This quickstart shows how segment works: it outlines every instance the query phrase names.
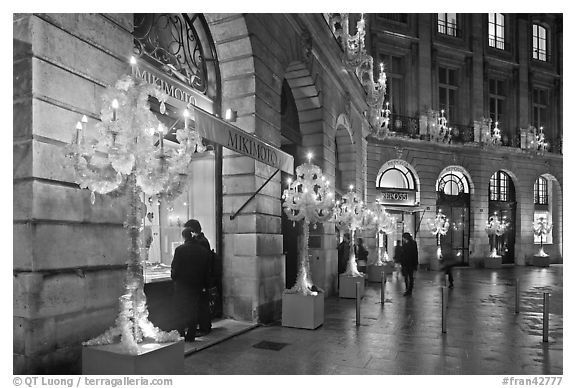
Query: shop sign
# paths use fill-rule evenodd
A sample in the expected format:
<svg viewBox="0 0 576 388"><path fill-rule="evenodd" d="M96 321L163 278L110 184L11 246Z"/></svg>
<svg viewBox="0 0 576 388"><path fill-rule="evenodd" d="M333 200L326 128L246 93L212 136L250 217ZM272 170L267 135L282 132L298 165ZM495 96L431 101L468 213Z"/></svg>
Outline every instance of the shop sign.
<svg viewBox="0 0 576 388"><path fill-rule="evenodd" d="M200 109L194 109L194 113L196 121L196 129L202 137L212 141L239 153L250 157L263 163L281 170L290 174L294 173L293 157L279 149L265 142L253 135L238 128L231 124Z"/></svg>
<svg viewBox="0 0 576 388"><path fill-rule="evenodd" d="M405 205L412 206L416 204L416 191L405 191L394 189L380 189L382 194L378 197L381 198L381 203L385 205Z"/></svg>
<svg viewBox="0 0 576 388"><path fill-rule="evenodd" d="M172 77L161 73L153 67L145 63L139 63L139 66L132 66L132 76L142 79L148 83L159 86L169 97L167 103L183 111L189 104L193 106L193 115L196 123L195 128L202 137L230 149L288 173L294 175L294 162L292 156L272 145L267 143L250 133L246 132L206 111L213 108L210 100Z"/></svg>
<svg viewBox="0 0 576 388"><path fill-rule="evenodd" d="M132 66L132 76L143 80L149 84L158 86L162 91L168 95L167 103L175 107L183 109L189 104L208 111L213 111L213 102L207 97L193 89L184 83L166 73L164 73L142 60L136 65Z"/></svg>

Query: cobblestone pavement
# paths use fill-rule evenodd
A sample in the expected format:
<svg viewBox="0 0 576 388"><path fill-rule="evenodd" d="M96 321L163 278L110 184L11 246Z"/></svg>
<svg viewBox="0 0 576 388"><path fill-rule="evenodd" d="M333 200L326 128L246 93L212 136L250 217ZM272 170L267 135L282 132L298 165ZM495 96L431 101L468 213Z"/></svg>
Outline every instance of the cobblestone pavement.
<svg viewBox="0 0 576 388"><path fill-rule="evenodd" d="M563 266L554 264L548 268L528 267L514 267L498 269L482 269L458 268L454 270L455 289L448 289L447 327L446 334L441 331L441 286L445 282L442 272L418 271L413 296L403 297L404 287L402 277L395 273L387 277L384 307L380 302L380 283L366 283L366 292L361 304L361 324L356 326L356 303L355 299L325 298L325 323L315 330L287 328L278 324L259 327L186 357L185 374L254 375L350 374L355 375L379 374L398 375L540 375L545 374L558 375L563 373ZM543 292L550 292L549 341L545 343L542 336L543 318ZM515 315L515 278L520 280L520 313Z"/></svg>

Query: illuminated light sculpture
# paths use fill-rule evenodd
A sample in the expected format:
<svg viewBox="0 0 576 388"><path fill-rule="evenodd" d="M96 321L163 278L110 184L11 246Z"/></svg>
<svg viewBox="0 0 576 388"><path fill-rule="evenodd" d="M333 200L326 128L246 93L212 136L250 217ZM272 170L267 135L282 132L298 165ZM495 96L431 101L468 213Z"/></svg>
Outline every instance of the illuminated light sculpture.
<svg viewBox="0 0 576 388"><path fill-rule="evenodd" d="M436 236L437 248L437 259L440 260L442 259L441 243L441 236L446 235L450 227L450 223L448 218L444 215L440 209L439 209L434 220L429 220L428 225L429 229L432 234Z"/></svg>
<svg viewBox="0 0 576 388"><path fill-rule="evenodd" d="M349 71L354 71L357 77L360 81L366 93L366 102L369 108L367 112L367 118L376 137L381 138L385 137L388 132L388 127L384 125L384 118L382 115L382 108L386 91L386 74L384 71L384 64L380 63L380 72L377 80L375 83L374 58L367 53L365 45L366 23L363 13L356 26L356 34L352 35L349 34L349 16L346 12L338 14L330 14L329 23L336 38L340 39L340 43L344 53L343 54L342 62Z"/></svg>
<svg viewBox="0 0 576 388"><path fill-rule="evenodd" d="M540 237L540 248L538 254L535 256L544 257L550 256L544 252L543 247L543 237L551 232L553 225L552 223L549 223L547 219L543 217L539 217L536 221L533 222L533 229L535 237Z"/></svg>
<svg viewBox="0 0 576 388"><path fill-rule="evenodd" d="M536 138L536 150L541 151L547 151L548 147L549 144L545 141L545 137L542 125L538 131L537 135L535 136Z"/></svg>
<svg viewBox="0 0 576 388"><path fill-rule="evenodd" d="M364 275L358 272L353 245L356 240L355 236L357 230L361 229L366 225L365 214L366 206L357 193L353 191L353 186L351 185L348 193L343 196L341 201L337 201L334 210L334 220L339 229L342 230L349 231L351 236L350 252L346 270L343 274L354 277L361 277Z"/></svg>
<svg viewBox="0 0 576 388"><path fill-rule="evenodd" d="M381 196L375 200L370 209L373 221L371 227L376 229L376 239L378 248L378 252L376 262L372 265L381 266L390 261L387 252L383 250L378 241L378 237L380 232L387 234L394 232L396 225L396 218L390 215L382 204Z"/></svg>
<svg viewBox="0 0 576 388"><path fill-rule="evenodd" d="M499 123L500 122L496 121L493 128L491 136L492 142L492 144L498 146L502 144L501 135L501 129L498 127Z"/></svg>
<svg viewBox="0 0 576 388"><path fill-rule="evenodd" d="M312 291L312 285L309 262L309 224L323 223L331 218L334 206L334 195L330 188L330 183L322 174L320 167L310 163L312 155L308 153L308 162L296 167L296 179L288 181L288 188L283 191L283 211L292 222L302 221L303 239L299 260L299 267L296 282L292 289L286 292L291 293L297 293L307 295L317 295L316 291Z"/></svg>
<svg viewBox="0 0 576 388"><path fill-rule="evenodd" d="M167 129L150 109L148 100L151 96L158 100L161 114L165 113L165 102L168 96L158 87L126 75L119 79L113 87L108 87L101 96L102 104L100 119L90 132L87 127L88 119L84 116L77 126L73 142L66 147L67 155L71 160L76 173L75 180L81 188L88 188L91 192L91 203L95 203L95 193L127 196L129 207L124 225L130 237L130 244L123 295L119 299L119 313L114 326L99 336L82 344L87 345L101 345L114 343L119 336L122 349L131 354L138 354L138 344L147 338L160 343L178 341L180 337L177 331L165 332L154 326L148 319L143 272L144 258L141 252L141 233L147 206L141 201L142 193L169 204L183 192L187 182L187 176L192 153L206 150L197 131L188 128L188 117L184 118L184 129L176 129L177 146L165 149L163 136Z"/></svg>
<svg viewBox="0 0 576 388"><path fill-rule="evenodd" d="M509 225L509 223L505 220L505 216L503 220L499 220L495 212L495 215L489 217L485 229L490 238L491 252L489 257L495 258L496 257L502 257L497 254L496 240L496 236L502 236L506 231Z"/></svg>

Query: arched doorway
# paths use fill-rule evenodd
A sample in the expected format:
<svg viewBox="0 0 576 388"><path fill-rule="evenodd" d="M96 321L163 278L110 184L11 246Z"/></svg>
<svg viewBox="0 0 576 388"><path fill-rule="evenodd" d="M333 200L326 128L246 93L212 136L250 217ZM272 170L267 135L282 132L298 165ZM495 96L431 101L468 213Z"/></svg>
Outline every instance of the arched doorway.
<svg viewBox="0 0 576 388"><path fill-rule="evenodd" d="M489 211L486 222L491 215L496 216L499 220L507 223L507 227L504 233L500 236L496 236L496 246L497 254L502 256L502 264L513 264L515 255L515 235L516 209L515 188L512 179L509 174L504 171L500 170L491 176L489 186Z"/></svg>
<svg viewBox="0 0 576 388"><path fill-rule="evenodd" d="M335 198L338 202L350 189L350 185L355 186L356 174L356 169L355 167L356 159L352 134L348 117L344 114L340 114L336 122L335 143ZM336 227L337 242L340 243L342 241L344 232L340 230Z"/></svg>
<svg viewBox="0 0 576 388"><path fill-rule="evenodd" d="M396 159L387 162L381 167L376 179L376 188L381 194L377 196L379 203L385 206L387 211L396 219L396 226L395 231L385 236L381 236L385 240L377 242L380 246L387 249L386 251L389 257L394 257L395 247L401 245L401 236L403 232L410 232L415 239L418 228L416 213L419 209L418 178L412 166L404 160Z"/></svg>
<svg viewBox="0 0 576 388"><path fill-rule="evenodd" d="M300 131L298 111L295 100L288 82L284 80L282 85L281 98L281 149L294 157L294 166L299 166L302 162L299 150L302 145L302 137ZM285 213L282 210L282 223L283 245L285 260L285 284L286 288L291 288L294 284L297 276L298 264L298 237L300 233L299 228L293 225L293 221L289 220ZM293 176L282 171L281 183L284 190L287 180Z"/></svg>
<svg viewBox="0 0 576 388"><path fill-rule="evenodd" d="M441 212L447 217L450 222L450 227L446 235L440 237L440 241L443 255L445 259L459 263L459 265L469 265L469 245L470 227L469 223L470 215L470 184L466 172L460 167L454 166L446 169L442 172L436 186L437 198L436 205L437 211Z"/></svg>
<svg viewBox="0 0 576 388"><path fill-rule="evenodd" d="M170 97L164 106L159 106L157 99L150 99L151 110L156 112L169 130L162 138L167 148L178 142L176 131L182 127L181 117L184 110L191 104L211 114L220 113L220 75L214 42L203 14L163 14L133 14L134 55L139 58L131 68L133 76L155 85L161 84L163 89ZM212 284L208 294L212 317L221 317L223 308L222 294L222 146L205 138L206 152L192 154L188 175L190 180L183 193L170 202L154 200L152 196L143 193L147 216L144 220L143 244L147 258L144 269L145 285L151 321L163 328L173 328L172 311L166 302L171 296L170 268L175 248L183 242L181 232L185 221L196 218L201 224L203 233L216 253ZM194 129L196 122L192 114L189 125Z"/></svg>

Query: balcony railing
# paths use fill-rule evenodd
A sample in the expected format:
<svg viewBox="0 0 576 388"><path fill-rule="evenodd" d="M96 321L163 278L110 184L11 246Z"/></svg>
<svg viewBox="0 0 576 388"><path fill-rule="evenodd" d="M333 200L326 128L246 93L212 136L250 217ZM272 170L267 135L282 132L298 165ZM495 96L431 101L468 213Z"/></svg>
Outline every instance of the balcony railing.
<svg viewBox="0 0 576 388"><path fill-rule="evenodd" d="M389 132L391 136L403 137L418 138L420 137L419 132L418 117L412 117L395 114L391 114L389 124Z"/></svg>
<svg viewBox="0 0 576 388"><path fill-rule="evenodd" d="M388 129L388 136L392 137L401 138L419 139L420 140L454 145L459 144L471 144L476 142L474 130L474 126L455 123L449 123L450 132L450 136L447 135L442 137L433 134L430 130L426 130L425 133L420 133L420 119L417 115L413 117L395 114L391 114ZM503 133L500 147L507 148L521 148L520 133L512 136ZM547 152L558 154L562 154L562 138L559 137L548 142L549 143Z"/></svg>

